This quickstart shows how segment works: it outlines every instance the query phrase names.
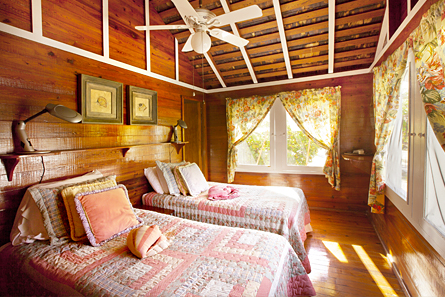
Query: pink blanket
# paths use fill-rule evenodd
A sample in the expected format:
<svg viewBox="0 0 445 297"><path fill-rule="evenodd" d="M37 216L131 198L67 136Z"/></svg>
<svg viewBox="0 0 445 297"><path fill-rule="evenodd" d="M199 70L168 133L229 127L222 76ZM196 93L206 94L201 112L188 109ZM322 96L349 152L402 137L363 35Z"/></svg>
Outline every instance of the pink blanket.
<svg viewBox="0 0 445 297"><path fill-rule="evenodd" d="M239 191L239 190L231 186L227 185L215 185L210 188L208 194L208 199L211 200L223 200L236 198L240 196Z"/></svg>

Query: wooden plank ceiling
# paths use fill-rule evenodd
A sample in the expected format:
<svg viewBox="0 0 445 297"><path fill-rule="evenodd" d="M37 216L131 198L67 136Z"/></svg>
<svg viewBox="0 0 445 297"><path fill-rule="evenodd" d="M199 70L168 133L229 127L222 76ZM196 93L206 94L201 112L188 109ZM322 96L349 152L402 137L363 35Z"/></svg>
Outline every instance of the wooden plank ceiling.
<svg viewBox="0 0 445 297"><path fill-rule="evenodd" d="M369 68L374 59L385 9L385 0L331 0L335 5L335 24L329 33L329 15L328 0L223 0L219 1L201 0L202 7L207 9L218 15L224 14L226 10L232 11L256 4L262 9L263 15L259 18L237 23L233 25L220 28L233 33L232 28L238 31L239 35L250 41L245 48L247 54L243 56L242 51L237 47L212 37L212 45L206 57L193 51L185 53L199 73L206 89L246 85L258 82L270 82L323 74L328 74L328 46L329 34L334 34L334 52L333 73ZM149 2L160 15L165 24L185 24L172 2L163 0L153 0ZM170 30L177 40L181 51L190 33L188 29L183 30ZM282 24L286 42L281 42L279 28ZM194 8L199 8L201 3L197 0L189 1ZM281 9L281 20L276 14L277 8ZM219 75L215 74L209 62L213 64ZM283 50L283 43L287 49ZM250 64L253 71L249 71Z"/></svg>

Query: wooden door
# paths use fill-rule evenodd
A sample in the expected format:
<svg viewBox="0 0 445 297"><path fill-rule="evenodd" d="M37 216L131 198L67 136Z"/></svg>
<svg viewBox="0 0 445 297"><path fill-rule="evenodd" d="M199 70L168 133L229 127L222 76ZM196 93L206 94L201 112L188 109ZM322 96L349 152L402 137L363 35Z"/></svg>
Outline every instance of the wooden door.
<svg viewBox="0 0 445 297"><path fill-rule="evenodd" d="M184 141L188 142L184 147L184 160L190 162L194 162L198 165L207 179L206 152L206 135L205 122L206 124L205 115L205 105L201 97L188 97L182 96L183 112L183 119L187 125L187 129L183 129L184 137Z"/></svg>

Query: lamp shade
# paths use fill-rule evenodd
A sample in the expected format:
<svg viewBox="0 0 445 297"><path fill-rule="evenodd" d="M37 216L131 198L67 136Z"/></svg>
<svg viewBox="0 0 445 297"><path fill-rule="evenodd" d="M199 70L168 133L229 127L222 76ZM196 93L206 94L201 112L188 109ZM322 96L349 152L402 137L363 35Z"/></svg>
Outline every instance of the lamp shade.
<svg viewBox="0 0 445 297"><path fill-rule="evenodd" d="M48 112L49 113L54 116L69 122L74 123L80 122L82 119L82 115L75 111L62 105L57 105L49 103L45 107Z"/></svg>
<svg viewBox="0 0 445 297"><path fill-rule="evenodd" d="M191 44L194 51L200 54L206 53L209 50L211 46L211 40L210 38L205 31L199 30L195 33L194 33L191 39Z"/></svg>

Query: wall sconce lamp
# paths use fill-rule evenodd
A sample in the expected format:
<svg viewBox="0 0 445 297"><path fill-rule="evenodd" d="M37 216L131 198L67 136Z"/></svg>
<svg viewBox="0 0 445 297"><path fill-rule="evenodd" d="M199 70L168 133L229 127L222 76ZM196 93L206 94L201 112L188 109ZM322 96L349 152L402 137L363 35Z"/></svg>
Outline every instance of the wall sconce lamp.
<svg viewBox="0 0 445 297"><path fill-rule="evenodd" d="M177 123L174 127L173 125L174 141L175 143L179 143L180 141L178 140L177 129L178 124L181 128L186 129L187 129L187 123L186 125L185 121L179 119L177 122Z"/></svg>
<svg viewBox="0 0 445 297"><path fill-rule="evenodd" d="M59 118L72 123L76 123L82 121L82 115L73 110L62 105L57 105L50 103L46 105L45 109L23 121L14 121L13 127L14 147L15 145L14 152L20 154L48 153L50 151L38 151L34 149L31 143L28 138L27 134L25 130L26 126L26 123L39 116L47 112L52 115Z"/></svg>

